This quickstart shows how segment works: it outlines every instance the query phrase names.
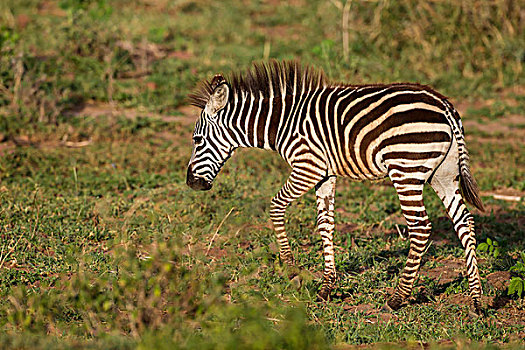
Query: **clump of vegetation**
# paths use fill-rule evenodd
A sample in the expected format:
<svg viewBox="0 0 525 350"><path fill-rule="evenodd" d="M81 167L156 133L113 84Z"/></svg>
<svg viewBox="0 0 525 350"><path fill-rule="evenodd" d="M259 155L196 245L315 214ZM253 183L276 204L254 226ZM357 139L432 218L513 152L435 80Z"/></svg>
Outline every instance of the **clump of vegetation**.
<svg viewBox="0 0 525 350"><path fill-rule="evenodd" d="M525 289L525 253L521 253L520 258L515 265L510 268L510 271L515 274L511 279L508 289L508 295L517 294L520 299Z"/></svg>
<svg viewBox="0 0 525 350"><path fill-rule="evenodd" d="M240 301L231 305L225 297L228 287L228 280L224 274L206 264L188 264L188 258L174 238L147 248L149 252L117 248L110 253L114 269L102 274L96 274L82 266L89 261L79 261L78 269L48 285L42 286L39 292L23 286L12 289L9 300L1 309L2 328L11 332L22 331L37 333L45 329L48 335L59 338L66 333L68 338L98 338L111 335L118 339L127 334L121 341L130 345L140 343L144 346L158 346L160 334L169 338L163 340L163 347L225 349L238 346L250 348L327 348L327 341L318 328L308 323L302 307L290 308L276 318L271 309L260 303L256 305Z"/></svg>
<svg viewBox="0 0 525 350"><path fill-rule="evenodd" d="M495 257L493 258L498 258L500 255L500 249L498 241L492 239L488 237L485 242L480 243L477 248L478 251L483 252L487 252L489 255Z"/></svg>
<svg viewBox="0 0 525 350"><path fill-rule="evenodd" d="M321 52L343 52L343 60L336 59L338 55L324 54L326 58L343 67L352 69L359 75L364 74L365 79L377 79L378 70L381 79L419 80L438 86L443 85L447 92L458 94L469 94L481 88L490 81L499 87L517 83L516 76L522 72L525 55L523 48L523 38L519 38L518 33L523 32L523 23L519 18L515 3L502 1L484 2L472 0L455 3L451 1L430 2L408 1L390 2L386 1L368 2L336 1L332 1L341 12L341 45L333 46L329 45Z"/></svg>

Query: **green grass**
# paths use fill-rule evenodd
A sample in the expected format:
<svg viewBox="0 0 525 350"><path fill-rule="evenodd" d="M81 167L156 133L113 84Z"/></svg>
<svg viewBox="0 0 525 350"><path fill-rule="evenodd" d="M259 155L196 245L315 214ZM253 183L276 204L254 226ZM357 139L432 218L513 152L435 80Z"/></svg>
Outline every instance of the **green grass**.
<svg viewBox="0 0 525 350"><path fill-rule="evenodd" d="M30 147L19 148L3 157L0 164L3 169L0 216L5 250L11 253L3 262L1 290L6 297L0 304L3 326L10 338L19 333L49 334L62 342L92 341L101 344L152 345L165 338L184 347L250 345L254 334L264 335L257 338L264 347L302 347L293 342L306 342L310 344L395 342L399 341L432 342L442 339L468 339L490 343L517 340L511 335L523 332L523 326L508 324L498 325L505 311L488 309L488 316L479 320L469 319L467 306L447 299L467 292L467 282L461 278L445 290L433 279L420 278L415 296L424 296L426 290L434 290L433 301L411 304L390 319L381 322L379 313L353 312L351 308L364 304L379 310L394 285L407 253L408 244L397 237L393 220L401 215L393 187L340 181L336 201L338 209L337 222L355 228L342 230L336 234L337 266L340 277L333 301L328 304L315 302L322 262L320 237L314 234L315 198L311 192L289 209L288 225L298 263L304 270L300 287L289 281L280 265L267 210L269 201L286 177L288 167L272 153L260 151L242 151L226 165L211 193L192 192L184 183L184 162L191 149L186 137L177 137L171 141L158 138L161 129L189 135L191 128L151 124L119 118L112 121L96 118L98 126L93 128L94 144L78 150L58 147L43 150ZM523 227L511 222L523 214L523 204L511 207L500 201L488 202L500 208L496 213L477 217L481 241L487 236L499 237L504 260L523 249ZM435 196L429 189L426 199L437 236L449 238L450 244L431 246L426 255L430 265L437 259L462 259L463 253ZM501 259L481 262L482 275L503 269ZM83 118L70 123L82 129L94 122L95 118ZM484 283L487 296L492 297L501 292ZM523 300L511 300L512 308L523 309ZM232 212L215 236L218 226L233 207Z"/></svg>
<svg viewBox="0 0 525 350"><path fill-rule="evenodd" d="M300 278L290 281L280 261L268 213L269 202L288 176L289 167L273 153L243 149L225 165L211 192L194 192L185 185L185 170L191 151L190 137L195 113L182 108L185 96L200 78L247 67L252 60L297 58L325 69L332 78L353 83L410 80L430 84L459 103L467 102L463 119L478 123L465 126L474 174L485 194L511 188L523 197L525 152L520 136L524 125L506 120L509 115L524 116L523 97L514 90L523 86L524 37L518 11L506 2L465 1L459 6L452 2L353 2L349 18L349 52L343 52L340 11L331 1L253 2L158 1L130 4L126 1L8 1L0 3L0 326L0 342L4 347L35 348L326 348L362 344L384 347L462 347L523 346L525 301L515 296L507 298L505 289L494 285L489 275L510 270L524 249L524 204L484 197L488 212L475 212L479 243L491 238L499 243L500 256L479 252L486 316L477 320L468 317L468 284L454 264L461 263L464 254L439 201L429 187L424 193L435 234L409 306L392 315L379 311L394 287L408 251L408 243L397 235L396 225L404 227L394 188L387 182L369 184L338 180L336 200L336 263L339 280L331 303L316 302L322 269L321 238L315 234L315 193L308 193L288 209L287 224L293 250L301 270ZM66 142L87 142L86 147L69 148Z"/></svg>

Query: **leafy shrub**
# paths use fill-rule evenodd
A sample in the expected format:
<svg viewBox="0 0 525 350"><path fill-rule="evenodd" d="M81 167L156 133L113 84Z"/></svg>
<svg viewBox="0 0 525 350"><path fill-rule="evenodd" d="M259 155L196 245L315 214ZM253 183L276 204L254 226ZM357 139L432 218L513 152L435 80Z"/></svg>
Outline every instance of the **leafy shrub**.
<svg viewBox="0 0 525 350"><path fill-rule="evenodd" d="M517 294L521 298L523 293L525 289L525 253L521 253L521 260L518 260L515 265L510 268L510 271L517 276L512 277L508 288L508 295Z"/></svg>
<svg viewBox="0 0 525 350"><path fill-rule="evenodd" d="M280 318L268 317L271 312L267 304L248 300L237 303L229 303L226 297L228 280L210 265L198 261L190 265L175 240L153 244L147 253L132 248L124 249L117 248L111 253L115 270L97 276L82 269L83 261L79 263L79 270L70 276L64 276L53 285L44 287L42 292L36 295L25 287L13 288L9 302L0 307L1 325L7 330L30 330L35 334L47 334L57 336L63 334L98 339L107 335L120 336L124 334L133 338L141 338L144 348L165 348L182 347L206 349L249 348L269 349L274 348L290 349L299 348L326 348L326 340L320 331L310 324L303 307L284 307ZM154 332L159 332L169 338L160 337ZM161 339L169 345L157 344Z"/></svg>
<svg viewBox="0 0 525 350"><path fill-rule="evenodd" d="M490 255L496 258L500 255L500 249L499 244L497 241L490 238L487 238L486 242L483 242L479 244L477 250L481 252L486 252Z"/></svg>

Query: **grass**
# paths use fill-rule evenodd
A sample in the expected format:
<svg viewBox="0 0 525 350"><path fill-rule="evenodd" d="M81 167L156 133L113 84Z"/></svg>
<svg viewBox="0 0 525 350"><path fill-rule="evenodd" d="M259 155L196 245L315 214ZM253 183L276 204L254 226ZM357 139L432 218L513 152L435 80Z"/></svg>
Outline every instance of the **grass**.
<svg viewBox="0 0 525 350"><path fill-rule="evenodd" d="M468 1L456 6L454 2L352 2L349 14L348 52L341 31L342 7L332 1L252 2L155 1L130 4L124 1L8 1L0 3L0 286L0 341L4 347L29 348L338 348L367 343L379 347L468 347L523 346L525 300L507 296L505 282L524 248L524 203L493 199L492 192L524 196L523 103L524 29L513 3ZM253 60L294 57L325 69L332 78L354 83L408 80L426 83L449 95L463 114L473 171L483 191L487 213L475 212L479 242L497 240L500 256L479 252L486 316L477 320L468 317L468 289L462 266L463 252L437 197L427 188L425 197L435 234L409 306L394 314L379 311L393 289L406 258L409 244L398 236L396 225L404 226L395 191L389 183L354 183L340 178L336 198L336 263L339 280L331 303L316 302L322 267L321 240L314 232L315 196L310 192L288 209L287 222L293 250L301 270L300 278L289 280L279 261L268 212L269 201L288 176L289 167L273 153L244 149L226 164L210 193L192 192L185 184L185 169L191 150L190 136L196 112L184 107L184 97L199 79L245 67Z"/></svg>

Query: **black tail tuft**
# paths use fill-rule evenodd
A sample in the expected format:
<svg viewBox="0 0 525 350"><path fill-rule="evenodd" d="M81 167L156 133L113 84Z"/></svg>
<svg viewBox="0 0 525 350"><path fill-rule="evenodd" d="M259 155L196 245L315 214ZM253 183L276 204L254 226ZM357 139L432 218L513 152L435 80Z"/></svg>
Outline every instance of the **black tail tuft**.
<svg viewBox="0 0 525 350"><path fill-rule="evenodd" d="M466 201L482 211L484 211L484 207L481 199L479 193L479 189L475 180L472 175L468 166L462 166L460 172L461 178L460 185L463 196Z"/></svg>

